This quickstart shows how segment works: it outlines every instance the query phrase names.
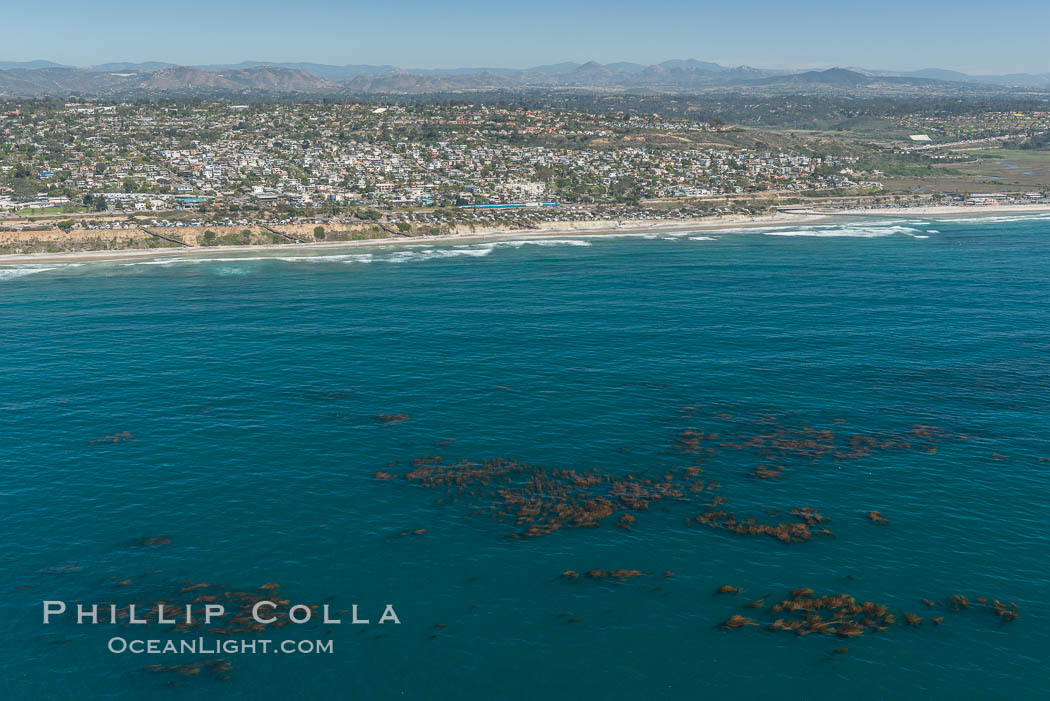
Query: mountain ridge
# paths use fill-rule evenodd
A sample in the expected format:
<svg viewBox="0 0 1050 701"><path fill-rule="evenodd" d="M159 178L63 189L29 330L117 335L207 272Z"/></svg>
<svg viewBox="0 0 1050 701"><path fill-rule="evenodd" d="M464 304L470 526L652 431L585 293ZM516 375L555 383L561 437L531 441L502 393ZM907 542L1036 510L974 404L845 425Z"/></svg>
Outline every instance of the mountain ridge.
<svg viewBox="0 0 1050 701"><path fill-rule="evenodd" d="M114 62L80 69L42 60L0 63L0 96L121 96L141 94L259 93L272 94L412 93L497 89L578 88L604 90L712 91L717 89L831 91L919 91L924 89L979 91L1037 89L1050 90L1050 73L982 77L936 68L897 72L836 67L823 70L790 71L743 66L729 67L688 58L647 65L636 63L563 62L526 69L477 68L441 69L403 69L386 65L350 64L343 66L309 63L272 63L245 61L235 64L184 66L155 61L136 63Z"/></svg>

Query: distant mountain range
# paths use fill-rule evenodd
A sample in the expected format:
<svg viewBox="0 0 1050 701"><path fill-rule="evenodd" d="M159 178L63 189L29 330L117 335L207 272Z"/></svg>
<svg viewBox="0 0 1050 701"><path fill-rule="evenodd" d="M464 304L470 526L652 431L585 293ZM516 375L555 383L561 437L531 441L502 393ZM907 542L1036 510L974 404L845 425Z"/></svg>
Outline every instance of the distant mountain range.
<svg viewBox="0 0 1050 701"><path fill-rule="evenodd" d="M935 68L909 72L896 72L850 68L803 71L724 66L714 63L691 59L667 61L653 65L625 62L607 64L566 62L523 69L488 68L402 69L388 65L331 65L312 63L268 63L250 60L237 64L182 66L162 62L108 63L81 69L42 60L23 62L0 62L0 96L86 96L117 97L141 95L277 94L324 95L371 93L419 93L503 89L565 88L607 90L704 91L723 89L763 92L844 92L858 93L948 91L993 92L1005 90L1050 90L1050 73L979 76Z"/></svg>

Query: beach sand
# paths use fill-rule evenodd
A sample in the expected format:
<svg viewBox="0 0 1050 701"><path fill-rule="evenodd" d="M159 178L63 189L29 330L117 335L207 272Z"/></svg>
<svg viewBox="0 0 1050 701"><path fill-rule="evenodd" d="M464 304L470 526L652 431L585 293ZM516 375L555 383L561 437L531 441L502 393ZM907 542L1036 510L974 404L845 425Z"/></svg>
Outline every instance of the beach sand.
<svg viewBox="0 0 1050 701"><path fill-rule="evenodd" d="M601 235L631 233L663 233L720 229L748 228L798 224L819 224L831 221L830 216L817 214L781 214L754 216L731 215L719 217L668 222L641 221L543 222L535 229L492 228L435 236L401 237L261 245L164 248L0 255L0 264L131 260L147 258L179 257L234 252L252 252L337 249L398 245L408 245L529 238L545 238L570 235Z"/></svg>
<svg viewBox="0 0 1050 701"><path fill-rule="evenodd" d="M1038 215L1050 212L1050 205L995 205L975 207L951 206L856 209L811 209L757 216L735 215L672 222L644 221L544 222L534 229L517 229L503 228L463 232L439 236L396 237L350 241L329 241L289 244L142 249L0 255L0 264L133 260L145 258L179 257L232 252L253 252L337 249L397 245L401 246L438 243L550 237L580 235L612 235L628 233L667 233L712 230L740 230L776 226L804 225L809 226L841 223L851 217L915 217L938 216L967 218L1012 214Z"/></svg>
<svg viewBox="0 0 1050 701"><path fill-rule="evenodd" d="M965 218L991 216L1005 214L1037 214L1050 213L1050 203L1045 204L996 205L974 206L931 206L872 208L830 209L818 208L806 209L800 208L793 210L802 213L829 216L890 216L897 217L956 216Z"/></svg>

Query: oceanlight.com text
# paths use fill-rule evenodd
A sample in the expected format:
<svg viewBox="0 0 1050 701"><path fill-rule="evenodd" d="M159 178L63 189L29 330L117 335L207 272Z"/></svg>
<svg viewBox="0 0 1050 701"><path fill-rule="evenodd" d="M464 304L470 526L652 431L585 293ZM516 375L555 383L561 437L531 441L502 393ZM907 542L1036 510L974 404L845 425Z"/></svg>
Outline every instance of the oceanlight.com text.
<svg viewBox="0 0 1050 701"><path fill-rule="evenodd" d="M182 640L140 639L128 639L118 636L108 639L107 648L113 654L303 654L332 654L334 650L334 640L288 640L276 641L269 639L243 639L209 640L202 638Z"/></svg>

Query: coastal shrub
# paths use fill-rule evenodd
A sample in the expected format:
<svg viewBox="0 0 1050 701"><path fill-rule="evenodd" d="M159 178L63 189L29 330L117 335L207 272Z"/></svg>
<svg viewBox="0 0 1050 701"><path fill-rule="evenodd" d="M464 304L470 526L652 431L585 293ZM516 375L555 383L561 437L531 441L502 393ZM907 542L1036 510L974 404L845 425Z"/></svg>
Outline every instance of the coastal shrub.
<svg viewBox="0 0 1050 701"><path fill-rule="evenodd" d="M313 234L316 241L324 240L326 236L324 226L316 226L313 230Z"/></svg>
<svg viewBox="0 0 1050 701"><path fill-rule="evenodd" d="M205 243L205 245L215 245L234 246L249 245L251 242L251 231L248 229L244 229L239 232L228 234L214 239L215 243L211 244ZM207 231L204 238L207 240Z"/></svg>
<svg viewBox="0 0 1050 701"><path fill-rule="evenodd" d="M396 224L399 231L403 232L407 232L411 230L411 225L404 222L400 222Z"/></svg>
<svg viewBox="0 0 1050 701"><path fill-rule="evenodd" d="M215 231L209 229L204 232L202 241L203 245L208 246L212 246L216 245L217 235Z"/></svg>
<svg viewBox="0 0 1050 701"><path fill-rule="evenodd" d="M1021 144L1020 148L1024 150L1050 150L1050 131L1042 134L1030 137Z"/></svg>

